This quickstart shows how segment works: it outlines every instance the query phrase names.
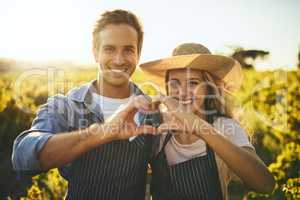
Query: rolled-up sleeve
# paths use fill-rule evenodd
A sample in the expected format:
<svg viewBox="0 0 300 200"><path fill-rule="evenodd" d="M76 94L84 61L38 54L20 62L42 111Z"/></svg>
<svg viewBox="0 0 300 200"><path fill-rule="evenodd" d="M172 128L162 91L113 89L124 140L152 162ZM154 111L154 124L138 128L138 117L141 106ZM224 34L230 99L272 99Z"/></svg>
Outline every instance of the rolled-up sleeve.
<svg viewBox="0 0 300 200"><path fill-rule="evenodd" d="M23 132L15 139L13 146L12 161L14 169L19 172L34 174L42 172L39 162L38 158L38 154L50 137L57 133L64 132L68 130L67 117L67 101L65 96L61 95L57 95L52 97L48 98L47 103L41 106L37 113L36 117L33 121L30 129Z"/></svg>

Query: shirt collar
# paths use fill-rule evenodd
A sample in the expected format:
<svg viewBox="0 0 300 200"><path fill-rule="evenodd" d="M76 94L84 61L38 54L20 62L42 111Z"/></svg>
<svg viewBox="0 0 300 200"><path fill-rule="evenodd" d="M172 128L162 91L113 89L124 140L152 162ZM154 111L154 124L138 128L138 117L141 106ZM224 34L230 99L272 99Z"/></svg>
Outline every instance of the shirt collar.
<svg viewBox="0 0 300 200"><path fill-rule="evenodd" d="M94 92L96 92L96 87L95 89L94 83L98 80L92 80L92 81L74 89L69 92L68 95L72 100L79 102L89 102L91 99L91 94ZM143 92L139 89L137 85L136 86L133 82L129 82L129 86L131 91L133 91L134 94L137 95L143 94Z"/></svg>

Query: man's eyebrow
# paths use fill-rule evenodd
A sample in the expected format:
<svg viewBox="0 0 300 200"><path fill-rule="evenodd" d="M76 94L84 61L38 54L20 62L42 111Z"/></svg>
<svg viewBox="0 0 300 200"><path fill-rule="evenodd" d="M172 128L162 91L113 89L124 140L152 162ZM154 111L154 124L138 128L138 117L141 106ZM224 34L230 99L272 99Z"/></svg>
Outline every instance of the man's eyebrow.
<svg viewBox="0 0 300 200"><path fill-rule="evenodd" d="M135 49L135 46L133 45L125 45L125 48L130 49Z"/></svg>
<svg viewBox="0 0 300 200"><path fill-rule="evenodd" d="M114 47L114 46L109 44L105 44L104 46L103 44L103 48L108 47Z"/></svg>

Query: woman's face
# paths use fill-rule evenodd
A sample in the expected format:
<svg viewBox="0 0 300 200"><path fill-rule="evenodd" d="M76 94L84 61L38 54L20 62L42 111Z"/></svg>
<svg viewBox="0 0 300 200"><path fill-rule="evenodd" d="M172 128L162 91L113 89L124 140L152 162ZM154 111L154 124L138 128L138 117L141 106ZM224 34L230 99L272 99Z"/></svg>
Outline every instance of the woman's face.
<svg viewBox="0 0 300 200"><path fill-rule="evenodd" d="M168 95L178 100L180 108L186 111L189 111L195 113L204 113L201 109L205 107L203 106L206 93L206 82L203 80L202 71L193 69L175 69L169 71L169 76L167 84L168 90Z"/></svg>

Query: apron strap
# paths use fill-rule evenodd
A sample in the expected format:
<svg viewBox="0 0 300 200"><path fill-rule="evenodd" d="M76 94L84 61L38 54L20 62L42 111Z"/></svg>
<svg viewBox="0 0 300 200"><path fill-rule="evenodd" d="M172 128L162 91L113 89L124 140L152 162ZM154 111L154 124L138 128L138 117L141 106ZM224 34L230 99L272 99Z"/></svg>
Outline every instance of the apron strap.
<svg viewBox="0 0 300 200"><path fill-rule="evenodd" d="M172 136L172 133L170 132L168 132L165 138L163 143L162 150L164 149L166 145L170 140Z"/></svg>

